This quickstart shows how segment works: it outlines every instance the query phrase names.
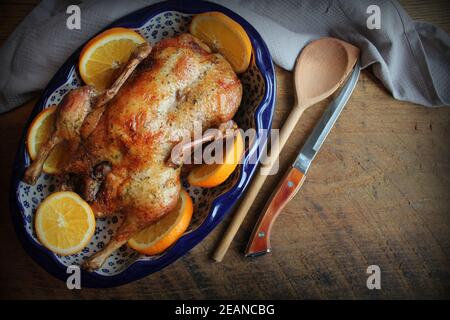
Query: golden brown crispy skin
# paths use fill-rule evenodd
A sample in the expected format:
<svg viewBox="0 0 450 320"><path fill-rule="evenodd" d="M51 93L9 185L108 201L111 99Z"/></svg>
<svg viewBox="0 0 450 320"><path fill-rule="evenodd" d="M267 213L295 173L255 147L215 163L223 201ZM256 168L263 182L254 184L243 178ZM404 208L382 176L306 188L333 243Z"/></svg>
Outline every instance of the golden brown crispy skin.
<svg viewBox="0 0 450 320"><path fill-rule="evenodd" d="M208 47L189 34L183 34L177 37L163 40L154 47L150 56L142 62L116 95L108 104L96 127L78 150L78 154L65 168L66 173L81 176L90 176L96 165L105 161L110 163L112 169L107 175L92 205L97 216L104 216L121 211L126 215L125 221L114 238L115 243L105 250L111 250L128 239L134 234L160 218L174 207L178 199L180 188L180 168L173 168L165 164L173 147L187 135L192 135L195 123L201 123L203 130L217 126L233 117L240 103L242 95L242 85L230 65L221 55L211 53ZM104 261L91 261L90 269L97 267Z"/></svg>

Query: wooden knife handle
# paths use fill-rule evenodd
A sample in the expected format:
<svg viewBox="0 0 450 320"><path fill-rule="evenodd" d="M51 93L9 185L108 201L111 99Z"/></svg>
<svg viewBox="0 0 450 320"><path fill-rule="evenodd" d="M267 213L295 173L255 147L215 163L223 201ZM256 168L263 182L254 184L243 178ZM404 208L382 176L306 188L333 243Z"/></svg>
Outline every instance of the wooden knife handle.
<svg viewBox="0 0 450 320"><path fill-rule="evenodd" d="M291 167L285 175L271 196L264 209L254 229L246 250L246 257L258 256L270 252L271 249L270 244L270 233L274 222L283 209L287 204L295 195L301 187L306 176L299 170L293 167Z"/></svg>

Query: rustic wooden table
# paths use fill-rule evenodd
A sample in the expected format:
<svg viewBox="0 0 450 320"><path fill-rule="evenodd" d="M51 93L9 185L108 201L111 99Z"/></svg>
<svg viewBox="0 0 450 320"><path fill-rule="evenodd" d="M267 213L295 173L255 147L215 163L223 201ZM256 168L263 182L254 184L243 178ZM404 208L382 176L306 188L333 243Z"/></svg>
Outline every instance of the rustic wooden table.
<svg viewBox="0 0 450 320"><path fill-rule="evenodd" d="M409 103L394 100L369 71L364 71L353 95L314 163L302 190L284 211L276 223L272 240L274 249L272 254L251 260L244 258L242 252L258 214L279 177L270 177L257 199L223 262L215 265L210 258L213 249L228 224L230 217L188 254L160 272L141 280L121 287L101 290L87 289L68 291L64 283L49 275L24 252L15 235L11 222L7 197L11 169L21 133L32 108L30 103L0 116L1 139L0 164L1 175L0 224L0 244L2 260L0 270L1 298L48 298L137 298L141 299L252 298L260 299L345 298L450 298L450 108L429 109ZM402 3L413 18L434 23L450 32L450 7L448 1L404 1ZM294 157L326 105L327 101L307 110L281 156L281 165L285 168ZM0 2L0 45L38 1L32 0ZM273 127L278 128L282 124L293 102L293 91L290 73L277 68L278 98ZM380 265L382 290L368 290L366 286L366 269L371 264Z"/></svg>

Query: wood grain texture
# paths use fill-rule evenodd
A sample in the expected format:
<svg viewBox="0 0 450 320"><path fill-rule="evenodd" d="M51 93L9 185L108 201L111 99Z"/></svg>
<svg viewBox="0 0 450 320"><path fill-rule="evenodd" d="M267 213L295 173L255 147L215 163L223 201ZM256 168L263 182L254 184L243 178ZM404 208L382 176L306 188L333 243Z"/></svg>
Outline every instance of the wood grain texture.
<svg viewBox="0 0 450 320"><path fill-rule="evenodd" d="M229 221L230 216L204 240L188 254L160 272L122 287L101 290L87 289L68 291L64 283L51 277L24 252L16 237L11 223L7 197L11 170L20 135L32 108L32 103L0 116L1 139L0 162L1 177L0 184L0 247L3 260L0 264L0 298L59 299L65 298L140 299L252 298L256 299L275 298L297 299L306 298L427 298L450 298L450 108L429 109L393 99L367 69L362 74L354 93L313 164L301 190L285 209L274 226L272 238L273 253L251 260L244 258L243 252L257 217L280 177L269 177L223 262L215 265L208 257ZM281 156L281 168L287 168L328 103L329 99L306 111ZM428 20L449 31L449 3L445 1L405 1L400 1L415 19ZM0 44L37 1L20 1L18 6L11 6L18 1L2 1L0 5ZM280 128L293 102L292 74L277 68L278 100L273 127ZM380 265L382 290L369 291L366 287L366 267L372 264Z"/></svg>

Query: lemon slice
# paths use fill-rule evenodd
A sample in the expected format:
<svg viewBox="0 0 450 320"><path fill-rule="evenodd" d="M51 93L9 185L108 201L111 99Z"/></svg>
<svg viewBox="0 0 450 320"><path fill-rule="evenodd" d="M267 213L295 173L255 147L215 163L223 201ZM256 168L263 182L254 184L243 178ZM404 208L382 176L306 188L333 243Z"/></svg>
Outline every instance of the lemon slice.
<svg viewBox="0 0 450 320"><path fill-rule="evenodd" d="M143 254L152 255L159 254L163 252L180 238L189 226L193 212L193 207L192 200L187 192L183 188L180 193L180 198L175 209L154 224L140 232L128 241L128 245L135 250Z"/></svg>
<svg viewBox="0 0 450 320"><path fill-rule="evenodd" d="M38 239L44 246L53 252L62 255L67 255L74 254L81 251L89 242L94 233L96 224L93 212L89 205L76 193L64 191L54 193L47 197L38 207L35 218L35 228Z"/></svg>
<svg viewBox="0 0 450 320"><path fill-rule="evenodd" d="M96 36L87 43L80 54L79 69L81 77L86 84L91 85L101 91L107 89L118 75L122 68L128 61L132 53L138 46L146 41L143 37L133 30L125 28L112 28Z"/></svg>

